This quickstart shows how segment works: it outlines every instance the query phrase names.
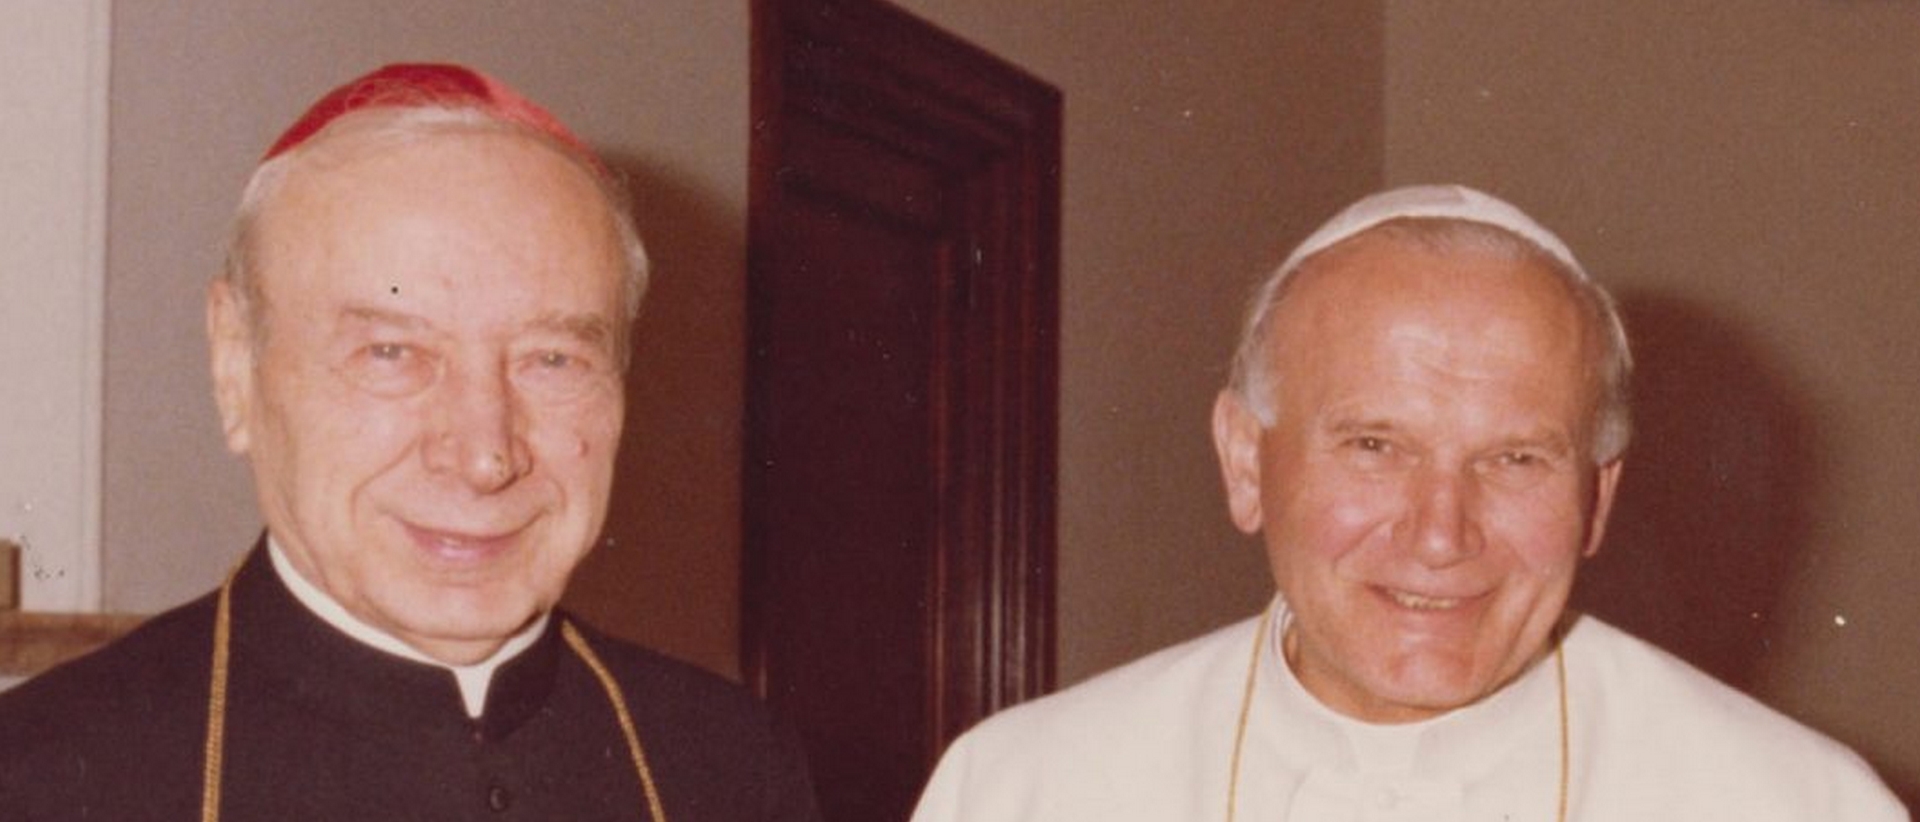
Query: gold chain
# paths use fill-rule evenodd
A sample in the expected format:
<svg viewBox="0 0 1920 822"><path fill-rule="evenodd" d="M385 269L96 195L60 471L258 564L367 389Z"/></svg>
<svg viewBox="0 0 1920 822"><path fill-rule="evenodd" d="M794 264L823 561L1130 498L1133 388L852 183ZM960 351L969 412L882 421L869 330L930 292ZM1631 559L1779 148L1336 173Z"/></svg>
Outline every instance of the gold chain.
<svg viewBox="0 0 1920 822"><path fill-rule="evenodd" d="M203 785L202 822L217 822L219 815L224 739L224 724L228 676L232 573L220 588L215 621L204 762Z"/></svg>
<svg viewBox="0 0 1920 822"><path fill-rule="evenodd" d="M1238 777L1263 644L1267 641L1278 600L1264 612L1256 631L1232 748L1226 810L1226 822L1236 822ZM1569 796L1570 770L1570 738L1567 678L1564 654L1564 638L1556 633L1554 652L1558 684L1559 754L1559 775L1556 815L1557 822L1566 822Z"/></svg>
<svg viewBox="0 0 1920 822"><path fill-rule="evenodd" d="M561 627L562 634L568 643L591 669L602 685L613 707L627 744L631 760L635 766L652 819L656 822L666 822L665 812L639 738L627 707L625 698L617 682L587 643L570 622L563 621Z"/></svg>
<svg viewBox="0 0 1920 822"><path fill-rule="evenodd" d="M1567 679L1564 646L1565 637L1556 631L1554 636L1555 646L1554 652L1558 684L1560 762L1558 795L1556 820L1563 822L1567 819L1570 777L1570 739Z"/></svg>
<svg viewBox="0 0 1920 822"><path fill-rule="evenodd" d="M229 674L229 649L231 633L231 591L235 574L230 574L219 590L214 629L203 779L202 822L219 822L226 705ZM566 642L593 672L611 702L630 754L653 822L667 822L665 811L623 693L617 682L584 638L569 621L562 620L560 629Z"/></svg>

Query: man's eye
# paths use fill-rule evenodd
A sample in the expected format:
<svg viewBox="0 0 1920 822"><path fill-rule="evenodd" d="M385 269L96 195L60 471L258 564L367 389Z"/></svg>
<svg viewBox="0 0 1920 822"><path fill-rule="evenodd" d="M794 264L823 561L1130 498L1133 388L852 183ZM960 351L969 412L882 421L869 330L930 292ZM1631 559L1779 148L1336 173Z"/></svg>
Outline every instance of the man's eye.
<svg viewBox="0 0 1920 822"><path fill-rule="evenodd" d="M557 349L537 352L524 360L533 368L546 372L563 372L581 375L589 374L597 369L598 360L590 354L585 354L580 352Z"/></svg>
<svg viewBox="0 0 1920 822"><path fill-rule="evenodd" d="M1509 470L1517 470L1530 473L1551 467L1555 462L1550 456L1536 451L1522 450L1501 451L1494 456L1491 464L1498 469Z"/></svg>
<svg viewBox="0 0 1920 822"><path fill-rule="evenodd" d="M1372 453L1382 453L1390 449L1389 442L1379 437L1363 436L1352 439L1351 445L1361 451Z"/></svg>
<svg viewBox="0 0 1920 822"><path fill-rule="evenodd" d="M590 353L555 349L532 352L522 358L515 378L520 387L532 395L550 400L563 400L582 395L594 386L602 382L603 373L598 360Z"/></svg>
<svg viewBox="0 0 1920 822"><path fill-rule="evenodd" d="M418 392L432 383L436 370L436 362L431 352L411 343L397 342L374 342L360 346L346 363L342 373L369 392L379 396L402 396Z"/></svg>
<svg viewBox="0 0 1920 822"><path fill-rule="evenodd" d="M368 346L366 350L371 359L382 361L393 362L406 358L411 353L411 348L405 344L393 343L376 343Z"/></svg>

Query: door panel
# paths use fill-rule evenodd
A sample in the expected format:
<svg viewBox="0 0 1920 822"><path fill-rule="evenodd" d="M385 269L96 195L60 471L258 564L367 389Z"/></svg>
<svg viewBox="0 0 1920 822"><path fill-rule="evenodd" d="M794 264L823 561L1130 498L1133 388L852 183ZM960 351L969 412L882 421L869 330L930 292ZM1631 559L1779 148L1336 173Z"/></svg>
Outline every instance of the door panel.
<svg viewBox="0 0 1920 822"><path fill-rule="evenodd" d="M749 681L802 732L830 820L904 820L935 757L955 735L993 710L1043 692L1051 685L1057 297L1059 94L1017 70L882 3L762 0L754 8L754 132L750 202L743 661Z"/></svg>

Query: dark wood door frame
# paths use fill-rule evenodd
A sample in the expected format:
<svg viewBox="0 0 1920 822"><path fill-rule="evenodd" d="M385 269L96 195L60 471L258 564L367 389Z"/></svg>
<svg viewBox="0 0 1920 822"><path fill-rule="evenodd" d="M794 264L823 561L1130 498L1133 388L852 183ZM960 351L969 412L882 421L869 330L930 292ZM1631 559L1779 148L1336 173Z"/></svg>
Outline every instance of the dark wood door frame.
<svg viewBox="0 0 1920 822"><path fill-rule="evenodd" d="M1020 70L883 3L866 0L754 0L748 283L747 429L745 433L742 664L749 684L803 728L829 718L808 715L807 683L785 675L778 632L794 615L778 609L834 607L783 589L783 553L817 548L783 543L781 512L807 503L779 484L782 415L804 397L780 393L785 321L770 300L794 296L768 285L805 267L788 233L823 218L861 222L914 240L927 252L931 309L916 321L925 334L924 419L925 519L921 612L898 616L920 624L923 709L913 730L926 766L962 730L995 710L1049 691L1053 685L1055 496L1061 95ZM887 187L861 177L870 166L904 182Z"/></svg>

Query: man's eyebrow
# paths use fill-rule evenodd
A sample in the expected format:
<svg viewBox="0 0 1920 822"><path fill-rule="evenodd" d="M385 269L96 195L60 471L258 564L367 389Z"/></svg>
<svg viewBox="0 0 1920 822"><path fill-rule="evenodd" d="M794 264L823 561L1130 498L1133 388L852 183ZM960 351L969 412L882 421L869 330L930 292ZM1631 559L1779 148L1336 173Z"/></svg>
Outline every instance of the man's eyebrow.
<svg viewBox="0 0 1920 822"><path fill-rule="evenodd" d="M1574 451L1574 442L1567 436L1554 430L1542 429L1541 430L1507 438L1499 443L1500 447L1509 449L1520 448L1536 448L1558 453L1570 453Z"/></svg>
<svg viewBox="0 0 1920 822"><path fill-rule="evenodd" d="M598 345L607 344L613 336L611 323L605 316L593 313L575 314L547 313L537 317L528 323L527 327L536 330L562 333L588 343Z"/></svg>
<svg viewBox="0 0 1920 822"><path fill-rule="evenodd" d="M1323 429L1332 435L1344 435L1388 433L1399 430L1399 426L1389 419L1374 417L1341 417L1330 420Z"/></svg>
<svg viewBox="0 0 1920 822"><path fill-rule="evenodd" d="M395 326L418 330L430 327L430 322L418 316L362 304L349 304L341 309L340 314L343 320L356 323Z"/></svg>
<svg viewBox="0 0 1920 822"><path fill-rule="evenodd" d="M1555 453L1571 453L1575 447L1570 438L1558 431L1544 427L1539 429L1500 438L1494 444L1495 448L1503 450L1518 449L1540 449ZM1359 436L1390 435L1402 430L1400 426L1389 419L1374 417L1350 417L1331 420L1323 429L1328 436L1336 438Z"/></svg>

